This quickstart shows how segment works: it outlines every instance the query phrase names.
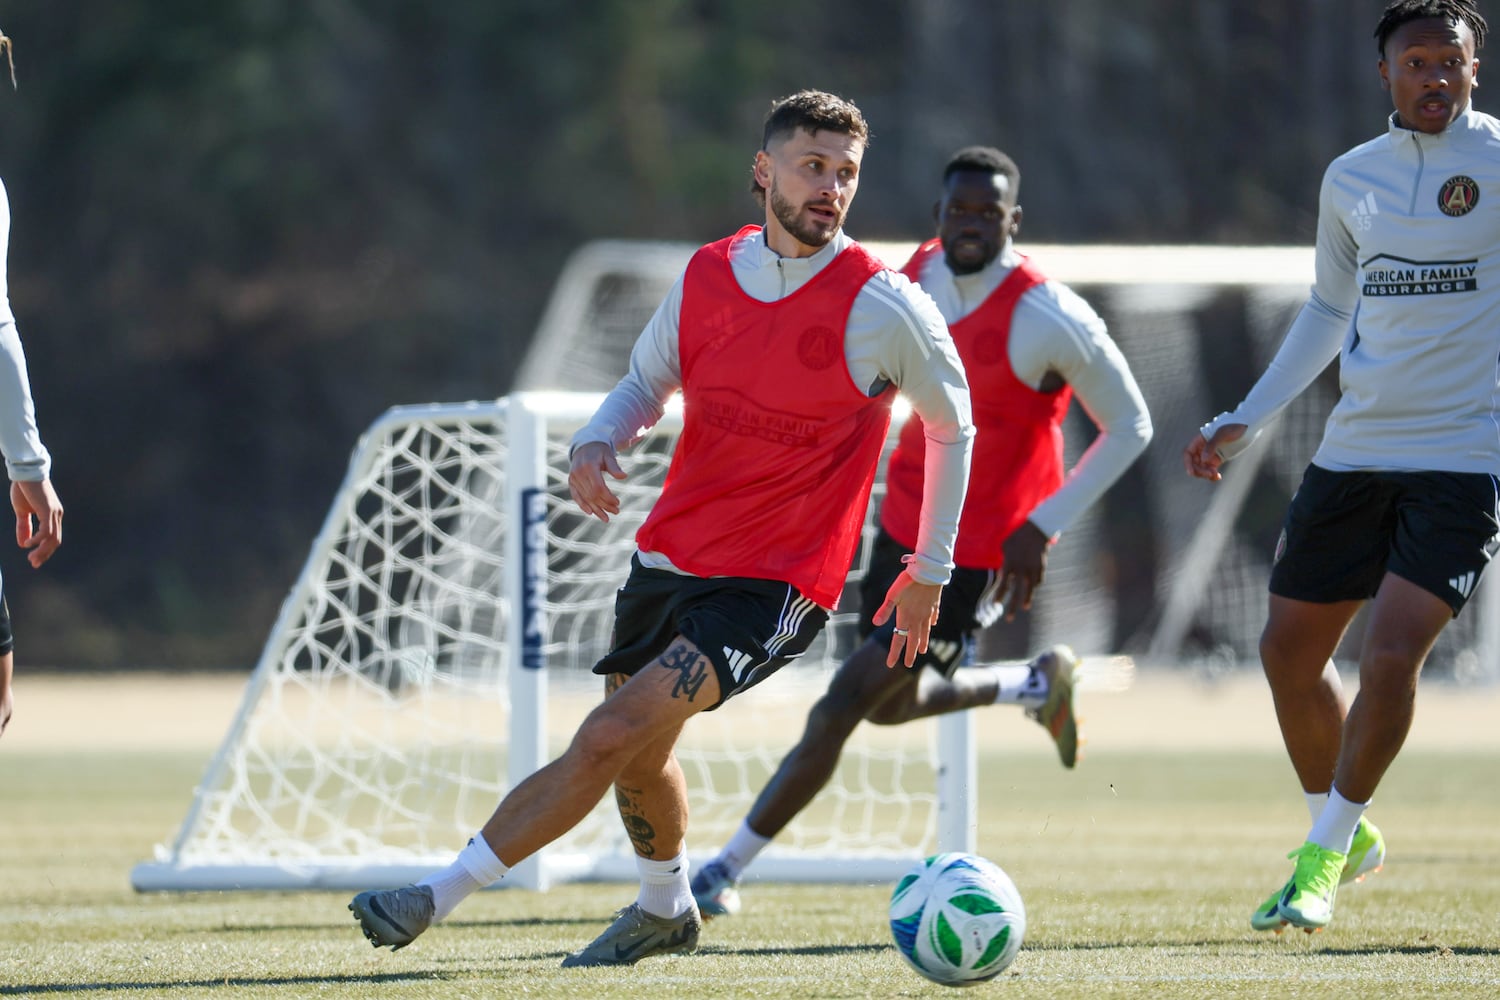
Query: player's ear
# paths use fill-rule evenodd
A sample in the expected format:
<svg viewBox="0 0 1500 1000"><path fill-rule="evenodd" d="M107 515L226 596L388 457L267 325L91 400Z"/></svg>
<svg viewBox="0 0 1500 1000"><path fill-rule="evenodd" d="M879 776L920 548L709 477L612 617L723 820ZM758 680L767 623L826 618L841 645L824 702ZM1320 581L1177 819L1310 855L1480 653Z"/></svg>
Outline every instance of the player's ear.
<svg viewBox="0 0 1500 1000"><path fill-rule="evenodd" d="M1023 211L1020 205L1016 205L1011 212L1010 223L1008 234L1013 237L1019 232L1023 215Z"/></svg>
<svg viewBox="0 0 1500 1000"><path fill-rule="evenodd" d="M769 153L763 149L755 154L752 169L754 179L765 189L769 191L771 175L771 159Z"/></svg>
<svg viewBox="0 0 1500 1000"><path fill-rule="evenodd" d="M1389 91L1390 85L1387 62L1383 59L1378 61L1378 70L1381 81L1382 89Z"/></svg>

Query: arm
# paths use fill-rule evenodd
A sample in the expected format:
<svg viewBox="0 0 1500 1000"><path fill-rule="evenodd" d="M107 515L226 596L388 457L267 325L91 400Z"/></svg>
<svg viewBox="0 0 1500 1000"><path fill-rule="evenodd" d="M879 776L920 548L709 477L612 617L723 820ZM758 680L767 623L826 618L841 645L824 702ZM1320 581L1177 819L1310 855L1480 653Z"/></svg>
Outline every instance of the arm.
<svg viewBox="0 0 1500 1000"><path fill-rule="evenodd" d="M1271 363L1235 410L1217 415L1189 441L1184 451L1184 463L1190 476L1218 481L1221 464L1246 449L1291 400L1298 396L1338 354L1351 328L1358 301L1357 264L1358 246L1333 198L1333 182L1338 166L1337 161L1326 171L1321 191L1315 263L1315 283L1308 300L1299 311Z"/></svg>
<svg viewBox="0 0 1500 1000"><path fill-rule="evenodd" d="M16 516L16 538L19 546L31 550L28 559L33 567L41 567L61 543L61 521L63 508L49 480L50 458L37 429L25 358L9 302L7 267L10 216L7 192L0 182L0 450L4 455L11 484L11 497ZM9 652L0 655L0 735L8 725L13 713L12 673L14 656Z"/></svg>
<svg viewBox="0 0 1500 1000"><path fill-rule="evenodd" d="M876 360L882 378L900 388L924 423L926 438L924 494L916 549L874 619L882 625L894 612L898 628L911 630L904 659L909 667L926 647L928 633L937 613L939 596L953 569L953 549L967 485L974 430L966 376L944 321L929 297L900 274L885 272L876 275L857 300L850 319L850 337L863 335L866 321L876 319L871 328L879 330ZM887 664L894 665L904 637L897 633Z"/></svg>
<svg viewBox="0 0 1500 1000"><path fill-rule="evenodd" d="M569 482L571 495L582 511L605 522L620 509L618 496L605 484L605 474L619 481L627 477L616 458L619 450L630 446L660 419L667 401L682 385L678 347L678 330L681 307L683 279L680 275L636 342L631 355L629 371L608 395L587 425L580 429L571 440Z"/></svg>
<svg viewBox="0 0 1500 1000"><path fill-rule="evenodd" d="M1011 367L1025 384L1039 387L1047 377L1060 378L1071 386L1080 405L1097 430L1097 436L1070 470L1059 489L1037 506L1003 545L1004 568L999 596L1011 619L1018 609L1028 609L1044 575L1048 546L1102 496L1144 451L1153 434L1152 422L1138 386L1121 351L1108 334L1104 323L1083 299L1061 284L1051 282L1028 292L1013 314L1010 342Z"/></svg>

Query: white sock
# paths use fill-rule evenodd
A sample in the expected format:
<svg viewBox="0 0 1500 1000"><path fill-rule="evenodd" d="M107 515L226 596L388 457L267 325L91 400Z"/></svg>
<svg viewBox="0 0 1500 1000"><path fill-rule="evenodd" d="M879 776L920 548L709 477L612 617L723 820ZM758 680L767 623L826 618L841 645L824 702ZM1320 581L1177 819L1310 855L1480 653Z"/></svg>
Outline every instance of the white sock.
<svg viewBox="0 0 1500 1000"><path fill-rule="evenodd" d="M503 877L510 869L496 857L482 834L476 834L447 869L428 875L415 884L432 888L434 899L436 920L442 920L461 902L471 894L484 888Z"/></svg>
<svg viewBox="0 0 1500 1000"><path fill-rule="evenodd" d="M672 859L664 861L655 861L637 856L637 865L641 880L641 886L637 901L643 910L658 917L673 918L680 916L695 905L689 882L689 867L685 851Z"/></svg>
<svg viewBox="0 0 1500 1000"><path fill-rule="evenodd" d="M1356 803L1346 800L1334 786L1330 791L1327 804L1313 825L1307 839L1326 849L1347 854L1357 825L1370 803Z"/></svg>
<svg viewBox="0 0 1500 1000"><path fill-rule="evenodd" d="M993 665L982 668L990 671L995 678L997 685L996 704L1009 703L1019 704L1025 708L1039 708L1045 703L1048 693L1048 686L1044 675L1039 671L1033 670L1029 664L1015 664Z"/></svg>
<svg viewBox="0 0 1500 1000"><path fill-rule="evenodd" d="M1312 823L1316 824L1329 800L1328 793L1318 793L1304 792Z"/></svg>
<svg viewBox="0 0 1500 1000"><path fill-rule="evenodd" d="M772 838L762 836L749 827L747 822L742 821L739 827L714 860L724 867L731 878L738 879L763 849L771 843Z"/></svg>

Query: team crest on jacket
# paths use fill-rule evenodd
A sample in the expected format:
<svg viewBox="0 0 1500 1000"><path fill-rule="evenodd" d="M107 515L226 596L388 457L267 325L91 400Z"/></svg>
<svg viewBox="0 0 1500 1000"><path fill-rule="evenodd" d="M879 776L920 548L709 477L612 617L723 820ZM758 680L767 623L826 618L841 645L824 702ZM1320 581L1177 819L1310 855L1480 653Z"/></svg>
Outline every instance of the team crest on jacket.
<svg viewBox="0 0 1500 1000"><path fill-rule="evenodd" d="M800 336L797 347L799 360L809 369L819 371L830 367L839 358L841 345L839 335L832 329L825 326L814 326L806 329Z"/></svg>
<svg viewBox="0 0 1500 1000"><path fill-rule="evenodd" d="M1462 175L1457 175L1444 182L1438 195L1438 206L1444 214L1454 217L1466 215L1478 204L1480 193L1478 185L1472 178Z"/></svg>

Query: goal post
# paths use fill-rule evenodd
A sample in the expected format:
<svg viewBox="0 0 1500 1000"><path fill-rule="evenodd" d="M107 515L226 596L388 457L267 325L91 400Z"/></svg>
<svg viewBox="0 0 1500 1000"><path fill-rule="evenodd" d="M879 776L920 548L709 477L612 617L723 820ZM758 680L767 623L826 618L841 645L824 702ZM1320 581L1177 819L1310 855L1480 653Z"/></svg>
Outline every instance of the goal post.
<svg viewBox="0 0 1500 1000"><path fill-rule="evenodd" d="M492 402L397 407L382 415L359 440L340 488L254 669L233 723L197 789L176 838L131 872L137 890L359 888L401 884L448 864L509 789L559 753L585 713L603 697L603 679L589 672L609 640L614 593L625 580L635 532L659 491L681 422L673 410L626 457L621 512L606 525L577 511L567 491L567 441L599 405L598 393L524 392ZM925 852L975 849L975 748L968 712L900 727L860 727L833 782L757 862L752 877L774 880L865 881L893 879ZM802 727L808 709L856 640L856 584L874 529L870 524L843 605L809 653L719 711L701 714L687 725L677 753L691 786L690 854L702 861L732 834ZM578 879L635 880L636 861L609 795L576 829L515 869L501 884L537 888Z"/></svg>

